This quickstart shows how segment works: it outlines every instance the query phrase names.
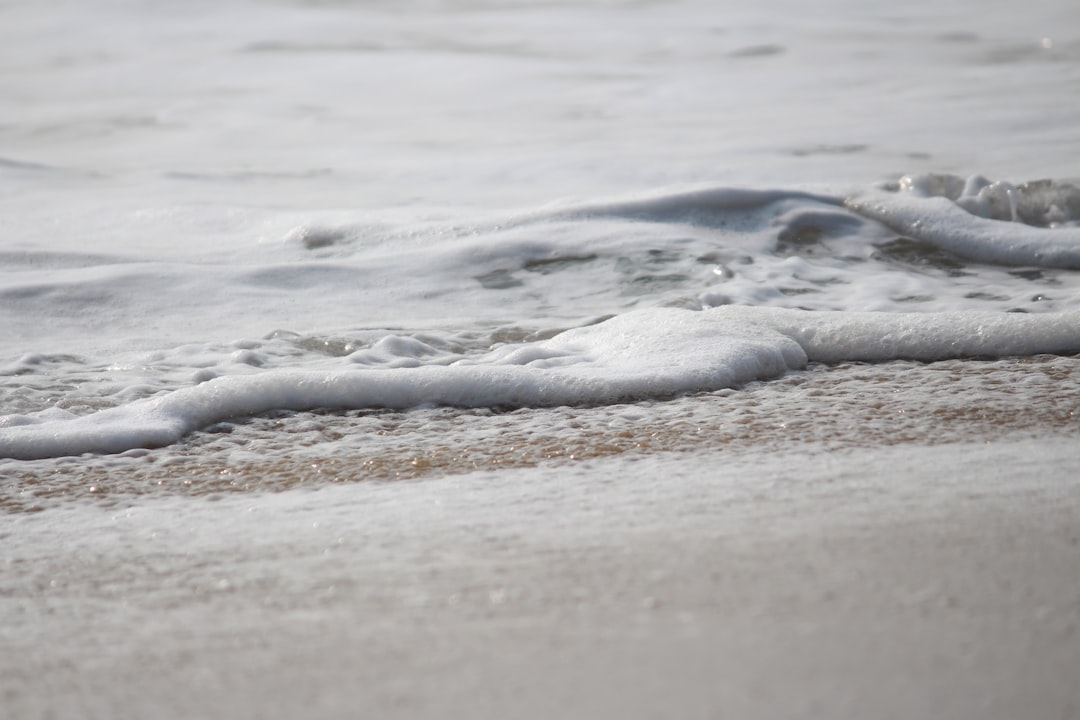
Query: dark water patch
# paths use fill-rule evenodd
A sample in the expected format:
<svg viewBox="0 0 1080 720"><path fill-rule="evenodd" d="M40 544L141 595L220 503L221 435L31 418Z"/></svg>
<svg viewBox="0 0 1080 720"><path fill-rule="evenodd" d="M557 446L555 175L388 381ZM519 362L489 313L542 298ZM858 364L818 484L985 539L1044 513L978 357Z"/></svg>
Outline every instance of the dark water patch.
<svg viewBox="0 0 1080 720"><path fill-rule="evenodd" d="M338 286L347 287L359 281L357 272L351 269L329 264L299 264L291 265L273 266L249 272L241 276L242 281L253 286L287 289L299 289L322 288L329 286Z"/></svg>
<svg viewBox="0 0 1080 720"><path fill-rule="evenodd" d="M781 257L797 256L815 258L834 257L838 253L828 245L828 239L844 237L858 232L863 225L862 220L847 213L838 212L830 208L809 208L787 213L782 218L783 226L778 233L774 252Z"/></svg>
<svg viewBox="0 0 1080 720"><path fill-rule="evenodd" d="M649 249L644 254L636 256L621 256L616 261L616 270L621 273L632 273L642 269L661 269L669 264L686 262L688 258L683 254L675 251L664 249Z"/></svg>
<svg viewBox="0 0 1080 720"><path fill-rule="evenodd" d="M577 256L562 256L550 258L544 258L528 260L523 265L523 269L527 271L546 275L580 266L592 262L599 257L595 254L588 254Z"/></svg>
<svg viewBox="0 0 1080 720"><path fill-rule="evenodd" d="M4 157L0 157L0 168L4 168L16 170L35 171L54 171L59 169L56 167L40 163L26 161L22 161Z"/></svg>
<svg viewBox="0 0 1080 720"><path fill-rule="evenodd" d="M811 226L805 226L796 228L786 228L780 232L777 239L776 252L782 256L823 257L831 254L822 241L825 235L823 228Z"/></svg>
<svg viewBox="0 0 1080 720"><path fill-rule="evenodd" d="M727 264L733 262L737 255L730 252L708 252L695 257L695 262L706 265L723 264ZM738 256L745 260L742 264L752 264L753 258L748 255Z"/></svg>
<svg viewBox="0 0 1080 720"><path fill-rule="evenodd" d="M888 242L876 245L876 249L872 256L875 259L900 264L913 269L942 271L951 277L961 277L969 274L963 261L956 256L941 250L928 242L904 237L900 237Z"/></svg>
<svg viewBox="0 0 1080 720"><path fill-rule="evenodd" d="M286 241L299 244L308 250L320 250L347 244L351 241L351 235L348 231L337 228L316 227L302 226L290 231L286 236Z"/></svg>
<svg viewBox="0 0 1080 720"><path fill-rule="evenodd" d="M1053 271L1039 268L1022 268L1018 269L1009 270L1008 274L1016 278L1051 286L1057 286L1061 285L1061 281Z"/></svg>
<svg viewBox="0 0 1080 720"><path fill-rule="evenodd" d="M666 249L650 249L646 252L649 264L658 265L684 261L684 256L680 253Z"/></svg>
<svg viewBox="0 0 1080 720"><path fill-rule="evenodd" d="M695 263L712 266L713 280L727 281L735 277L738 273L737 267L753 265L754 261L752 256L731 252L710 252L695 257ZM726 302L717 304L728 304Z"/></svg>
<svg viewBox="0 0 1080 720"><path fill-rule="evenodd" d="M1008 271L1008 274L1021 279L1032 281L1042 280L1044 277L1042 269L1020 269L1018 270L1012 270Z"/></svg>
<svg viewBox="0 0 1080 720"><path fill-rule="evenodd" d="M690 276L676 273L655 275L648 274L635 276L624 281L622 293L625 295L636 296L653 294L679 288L685 285L691 280Z"/></svg>
<svg viewBox="0 0 1080 720"><path fill-rule="evenodd" d="M743 47L732 52L727 55L732 58L757 58L775 56L783 54L786 52L785 46L777 44L761 44Z"/></svg>
<svg viewBox="0 0 1080 720"><path fill-rule="evenodd" d="M993 293L982 292L976 291L978 292L971 292L964 295L964 299L969 299L989 301L999 302L1009 300L1007 296L993 294Z"/></svg>
<svg viewBox="0 0 1080 720"><path fill-rule="evenodd" d="M498 290L509 289L522 286L524 283L513 275L512 271L505 269L497 269L490 272L473 277L479 282L483 288L487 289Z"/></svg>
<svg viewBox="0 0 1080 720"><path fill-rule="evenodd" d="M637 297L654 293L660 293L684 287L693 281L694 275L689 272L672 272L674 265L684 265L688 271L697 264L688 255L667 249L651 249L640 255L619 257L615 263L615 269L623 296Z"/></svg>

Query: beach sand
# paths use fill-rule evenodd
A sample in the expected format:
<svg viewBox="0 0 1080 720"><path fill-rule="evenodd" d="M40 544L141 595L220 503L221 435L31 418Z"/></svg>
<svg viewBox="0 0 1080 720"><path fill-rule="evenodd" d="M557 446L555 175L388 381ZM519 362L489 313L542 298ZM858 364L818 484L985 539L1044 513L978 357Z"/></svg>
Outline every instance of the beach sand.
<svg viewBox="0 0 1080 720"><path fill-rule="evenodd" d="M399 423L374 454L399 480L378 482L318 482L296 471L308 459L300 442L284 455L269 447L261 476L239 450L252 448L261 420L191 439L186 452L197 460L159 466L178 449L120 459L81 459L88 483L108 479L110 494L48 494L9 508L0 533L0 706L3 717L399 718L489 717L772 718L793 717L1074 718L1080 711L1080 439L1074 357L1042 359L825 368L747 390L611 409L532 411L489 416L426 411L447 424L427 446L409 440L410 414L291 416L276 420L320 435L375 421ZM521 458L505 428L561 427L562 419L528 413L565 413L596 452L526 453L529 462L492 462L490 458ZM32 462L3 478L11 499L28 476L58 486L67 471ZM200 493L171 474L179 466L248 483ZM469 440L482 461L460 473L433 450ZM335 458L358 474L365 460L345 446ZM248 434L249 442L232 450L216 444ZM874 409L874 384L893 400ZM509 423L485 437L477 427ZM793 410L803 392L805 423Z"/></svg>

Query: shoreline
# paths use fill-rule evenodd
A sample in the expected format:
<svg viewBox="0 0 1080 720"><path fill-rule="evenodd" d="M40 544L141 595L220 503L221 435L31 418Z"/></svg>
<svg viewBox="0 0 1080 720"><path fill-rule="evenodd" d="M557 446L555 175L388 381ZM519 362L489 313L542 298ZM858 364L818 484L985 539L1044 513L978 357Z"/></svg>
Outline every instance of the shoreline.
<svg viewBox="0 0 1080 720"><path fill-rule="evenodd" d="M992 360L903 361L822 365L743 387L670 399L590 407L525 408L514 410L423 408L402 412L376 409L344 412L278 412L217 423L164 448L36 461L0 461L0 513L36 512L75 503L120 508L154 497L223 497L364 482L386 482L455 476L467 472L559 466L572 473L582 461L609 457L709 451L719 448L735 456L818 448L841 451L898 445L929 446L978 440L992 442L1021 433L1077 434L1080 430L1080 355L1040 355Z"/></svg>

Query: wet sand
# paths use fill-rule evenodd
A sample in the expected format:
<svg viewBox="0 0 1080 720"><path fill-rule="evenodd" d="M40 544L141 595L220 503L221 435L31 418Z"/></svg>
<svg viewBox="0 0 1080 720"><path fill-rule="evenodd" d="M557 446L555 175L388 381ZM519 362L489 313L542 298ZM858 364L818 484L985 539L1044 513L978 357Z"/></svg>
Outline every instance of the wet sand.
<svg viewBox="0 0 1080 720"><path fill-rule="evenodd" d="M849 392L808 408L818 423L777 428L768 415L781 399L758 397L729 416L732 438L724 443L680 425L666 445L453 473L443 467L393 482L263 484L245 492L117 492L97 503L78 493L37 512L9 511L0 530L0 704L4 717L201 717L205 718L402 717L1072 718L1080 712L1080 448L1070 372L1074 357L1006 368L1000 392L982 386L989 364L961 363L932 369L947 378L931 407L902 392L903 381L926 389L925 365L882 374L878 365L844 372ZM594 423L578 412L579 430L606 428L645 442L671 412L685 419L715 417L720 396L628 410ZM861 400L877 377L910 404L887 405L893 417L919 412L880 437ZM114 461L83 459L89 474L119 469L109 480L123 488L123 469L148 466L143 456ZM442 444L480 436L443 418ZM382 455L410 444L391 433ZM244 425L213 440L242 437ZM745 416L764 423L751 434ZM971 405L964 383L983 400Z"/></svg>

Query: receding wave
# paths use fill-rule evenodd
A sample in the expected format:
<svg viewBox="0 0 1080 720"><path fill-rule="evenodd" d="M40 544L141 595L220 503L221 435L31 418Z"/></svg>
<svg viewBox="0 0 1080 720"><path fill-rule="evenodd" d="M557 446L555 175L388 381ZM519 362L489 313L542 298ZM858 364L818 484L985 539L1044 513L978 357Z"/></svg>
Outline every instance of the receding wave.
<svg viewBox="0 0 1080 720"><path fill-rule="evenodd" d="M484 355L458 357L415 340L395 342L374 352L365 349L333 371L278 370L220 378L81 417L7 416L0 431L0 457L29 459L162 446L176 442L187 433L220 420L278 409L407 408L434 404L467 407L530 407L598 404L733 387L803 368L807 362L876 361L905 358L919 360L1080 351L1080 312L1034 315L959 312L938 314L818 313L765 308L727 307L698 312L666 308L629 312L598 324L566 331L546 341L505 345Z"/></svg>

